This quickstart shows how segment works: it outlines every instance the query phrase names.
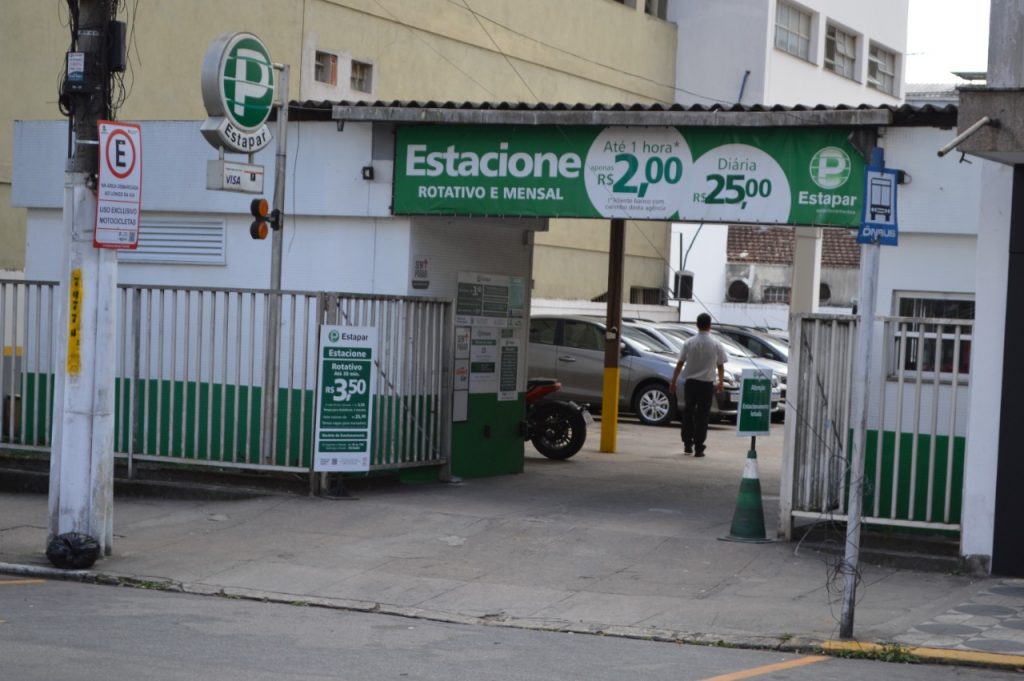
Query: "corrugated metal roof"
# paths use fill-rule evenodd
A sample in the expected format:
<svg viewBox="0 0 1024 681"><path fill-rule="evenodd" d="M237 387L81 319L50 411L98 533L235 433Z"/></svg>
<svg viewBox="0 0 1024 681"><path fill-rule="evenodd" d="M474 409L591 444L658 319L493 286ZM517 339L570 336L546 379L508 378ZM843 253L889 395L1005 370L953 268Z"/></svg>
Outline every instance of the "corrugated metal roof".
<svg viewBox="0 0 1024 681"><path fill-rule="evenodd" d="M611 104L500 102L467 102L434 100L308 101L290 103L290 115L300 119L360 121L456 123L473 122L503 124L549 124L692 125L779 125L784 126L823 125L874 126L880 125L953 127L956 123L957 107L951 104L938 105L928 104L834 106L818 105L703 105L619 103Z"/></svg>

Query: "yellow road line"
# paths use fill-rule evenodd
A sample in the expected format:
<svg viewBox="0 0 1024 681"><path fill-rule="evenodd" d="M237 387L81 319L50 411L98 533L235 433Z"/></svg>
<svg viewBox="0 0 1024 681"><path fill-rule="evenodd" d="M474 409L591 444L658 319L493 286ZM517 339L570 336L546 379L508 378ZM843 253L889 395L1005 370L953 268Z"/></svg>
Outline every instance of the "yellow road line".
<svg viewBox="0 0 1024 681"><path fill-rule="evenodd" d="M939 660L1011 667L1024 667L1024 655L1020 655L953 649L901 646L901 650L909 655L928 660ZM881 644L849 641L827 641L822 646L823 650L838 652L882 653L887 651L887 647Z"/></svg>
<svg viewBox="0 0 1024 681"><path fill-rule="evenodd" d="M703 681L736 681L755 677L775 672L804 666L828 660L829 658L825 656L808 656L783 662L772 664L717 676L707 678Z"/></svg>
<svg viewBox="0 0 1024 681"><path fill-rule="evenodd" d="M47 581L43 579L12 579L8 580L4 579L0 579L0 586L9 585L27 585L42 584Z"/></svg>

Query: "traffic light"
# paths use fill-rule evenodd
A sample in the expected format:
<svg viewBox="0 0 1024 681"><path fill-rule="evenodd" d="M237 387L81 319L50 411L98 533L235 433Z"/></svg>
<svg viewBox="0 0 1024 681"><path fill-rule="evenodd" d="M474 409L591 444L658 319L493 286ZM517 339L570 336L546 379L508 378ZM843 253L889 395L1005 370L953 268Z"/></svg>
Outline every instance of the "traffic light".
<svg viewBox="0 0 1024 681"><path fill-rule="evenodd" d="M251 215L255 218L250 227L250 236L255 240L261 240L267 237L270 229L276 230L280 228L281 220L281 215L279 209L270 210L268 201L264 198L252 199L250 206Z"/></svg>

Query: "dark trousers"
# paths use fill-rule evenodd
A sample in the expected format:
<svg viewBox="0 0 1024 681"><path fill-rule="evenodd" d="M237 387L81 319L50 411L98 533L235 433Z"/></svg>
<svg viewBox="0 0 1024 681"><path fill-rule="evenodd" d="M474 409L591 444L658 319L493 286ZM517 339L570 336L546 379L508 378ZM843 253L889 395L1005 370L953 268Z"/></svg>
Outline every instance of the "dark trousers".
<svg viewBox="0 0 1024 681"><path fill-rule="evenodd" d="M681 434L684 444L692 444L698 452L704 450L707 433L709 413L714 395L714 383L690 379L685 381L683 388L684 404L681 414Z"/></svg>

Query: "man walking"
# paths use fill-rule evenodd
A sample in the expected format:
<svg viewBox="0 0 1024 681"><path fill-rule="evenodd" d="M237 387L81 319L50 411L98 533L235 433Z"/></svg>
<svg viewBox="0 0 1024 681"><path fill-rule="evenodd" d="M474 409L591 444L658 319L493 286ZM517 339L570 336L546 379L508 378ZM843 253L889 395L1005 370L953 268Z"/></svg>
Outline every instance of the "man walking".
<svg viewBox="0 0 1024 681"><path fill-rule="evenodd" d="M677 379L682 371L683 385L683 408L681 414L681 433L685 453L693 453L695 457L703 457L710 409L715 393L723 390L726 355L722 346L711 334L711 316L703 312L697 318L698 333L683 343L670 385L670 391L675 395ZM715 382L717 367L717 385Z"/></svg>

